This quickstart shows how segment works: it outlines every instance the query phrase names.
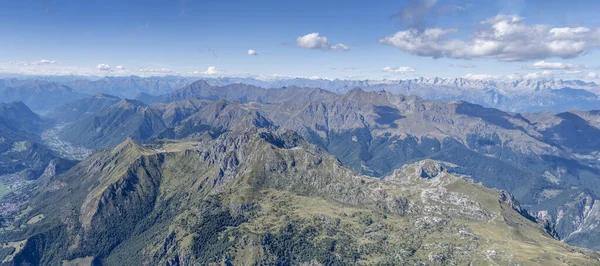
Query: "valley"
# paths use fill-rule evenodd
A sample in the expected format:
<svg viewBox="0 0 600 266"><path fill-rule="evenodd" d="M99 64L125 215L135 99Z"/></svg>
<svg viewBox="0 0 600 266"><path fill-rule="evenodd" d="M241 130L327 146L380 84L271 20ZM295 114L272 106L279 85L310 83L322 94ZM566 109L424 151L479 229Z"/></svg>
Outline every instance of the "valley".
<svg viewBox="0 0 600 266"><path fill-rule="evenodd" d="M65 124L58 124L51 128L47 129L42 132L40 136L42 140L49 148L58 153L61 157L73 160L82 160L91 155L93 151L89 149L84 148L75 146L68 142L64 141L60 139L60 133L64 130Z"/></svg>

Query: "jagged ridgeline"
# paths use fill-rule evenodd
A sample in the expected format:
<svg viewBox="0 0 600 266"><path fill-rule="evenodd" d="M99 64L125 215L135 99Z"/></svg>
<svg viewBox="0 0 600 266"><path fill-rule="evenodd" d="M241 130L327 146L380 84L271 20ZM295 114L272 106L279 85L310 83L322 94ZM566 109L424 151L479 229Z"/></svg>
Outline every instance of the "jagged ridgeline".
<svg viewBox="0 0 600 266"><path fill-rule="evenodd" d="M380 179L363 176L345 167L337 160L291 131L259 129L231 130L215 138L207 134L197 140L157 141L141 145L129 139L115 147L95 153L63 174L51 177L38 187L38 196L18 218L12 231L3 235L0 259L4 265L82 265L94 263L100 265L283 265L297 264L333 265L446 265L599 265L600 254L569 246L552 238L543 227L522 214L519 206L510 195L466 181L447 172L443 162L427 160L409 164Z"/></svg>

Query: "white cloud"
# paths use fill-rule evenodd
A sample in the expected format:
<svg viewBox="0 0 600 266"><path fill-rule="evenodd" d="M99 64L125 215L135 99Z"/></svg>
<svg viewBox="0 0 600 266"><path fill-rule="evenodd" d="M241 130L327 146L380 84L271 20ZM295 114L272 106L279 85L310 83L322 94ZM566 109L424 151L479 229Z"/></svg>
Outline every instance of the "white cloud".
<svg viewBox="0 0 600 266"><path fill-rule="evenodd" d="M198 71L188 72L189 75L196 76L209 76L226 73L225 71L221 71L217 70L215 66L209 66L206 71Z"/></svg>
<svg viewBox="0 0 600 266"><path fill-rule="evenodd" d="M215 66L211 66L204 72L202 73L208 75L213 75L218 73L218 71L217 71Z"/></svg>
<svg viewBox="0 0 600 266"><path fill-rule="evenodd" d="M480 22L485 28L472 33L470 38L465 40L448 38L451 34L457 32L457 29L429 28L421 31L415 28L397 32L392 35L380 39L378 43L391 45L408 53L416 55L437 58L457 58L461 59L478 58L492 58L502 61L517 61L538 60L557 57L562 58L574 58L594 49L600 48L600 28L572 27L555 28L549 25L541 24L526 25L524 17L510 15L499 15Z"/></svg>
<svg viewBox="0 0 600 266"><path fill-rule="evenodd" d="M155 68L145 69L141 68L143 69L139 69L139 72L146 73L156 73L160 74L171 73L172 71L171 69L167 68Z"/></svg>
<svg viewBox="0 0 600 266"><path fill-rule="evenodd" d="M597 73L593 72L589 72L591 73L588 73L587 78L592 79L597 79L599 77Z"/></svg>
<svg viewBox="0 0 600 266"><path fill-rule="evenodd" d="M253 56L258 55L258 54L255 50L251 49L250 48L247 52L248 55Z"/></svg>
<svg viewBox="0 0 600 266"><path fill-rule="evenodd" d="M123 66L119 65L120 66L116 66L115 69L119 70L123 70L127 69Z"/></svg>
<svg viewBox="0 0 600 266"><path fill-rule="evenodd" d="M567 70L563 72L566 74L572 75L576 74L580 74L584 71L580 70Z"/></svg>
<svg viewBox="0 0 600 266"><path fill-rule="evenodd" d="M339 43L340 44L331 45L328 40L325 36L320 36L317 32L301 36L296 39L296 44L298 47L318 50L331 51L348 51L350 48L346 45Z"/></svg>
<svg viewBox="0 0 600 266"><path fill-rule="evenodd" d="M54 64L57 62L53 60L49 60L43 59L41 60L39 60L39 64Z"/></svg>
<svg viewBox="0 0 600 266"><path fill-rule="evenodd" d="M415 69L408 67L399 67L395 68L391 67L384 67L382 70L382 71L392 73L400 73L415 72Z"/></svg>
<svg viewBox="0 0 600 266"><path fill-rule="evenodd" d="M112 68L109 65L105 64L100 64L95 67L99 70L106 71L108 71Z"/></svg>
<svg viewBox="0 0 600 266"><path fill-rule="evenodd" d="M583 66L572 64L568 64L559 62L555 62L539 61L529 66L529 68L536 69L576 69L583 68Z"/></svg>
<svg viewBox="0 0 600 266"><path fill-rule="evenodd" d="M347 51L351 49L346 45L339 43L341 44L332 45L330 48L331 51Z"/></svg>

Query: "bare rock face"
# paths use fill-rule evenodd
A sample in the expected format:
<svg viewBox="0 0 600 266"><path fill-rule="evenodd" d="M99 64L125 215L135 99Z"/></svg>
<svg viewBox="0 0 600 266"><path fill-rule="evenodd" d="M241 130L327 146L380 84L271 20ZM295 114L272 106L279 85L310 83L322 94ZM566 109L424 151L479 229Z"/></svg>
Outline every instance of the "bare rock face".
<svg viewBox="0 0 600 266"><path fill-rule="evenodd" d="M40 186L47 186L51 182L59 175L65 172L74 166L78 162L61 158L55 158L50 162L38 180Z"/></svg>
<svg viewBox="0 0 600 266"><path fill-rule="evenodd" d="M420 172L420 177L424 178L429 179L437 177L440 173L444 172L445 170L442 165L438 162L431 160L427 160L421 163Z"/></svg>

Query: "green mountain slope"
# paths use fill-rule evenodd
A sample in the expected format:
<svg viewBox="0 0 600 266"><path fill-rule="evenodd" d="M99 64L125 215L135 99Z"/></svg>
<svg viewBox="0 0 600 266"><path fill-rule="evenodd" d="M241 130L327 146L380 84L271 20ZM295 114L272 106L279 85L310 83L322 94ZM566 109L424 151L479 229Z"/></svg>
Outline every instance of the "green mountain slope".
<svg viewBox="0 0 600 266"><path fill-rule="evenodd" d="M14 102L7 104L0 103L0 187L7 185L8 181L1 177L4 175L21 172L25 178L37 178L48 164L56 155L48 148L44 145L38 135L42 130L46 123L38 115L34 113L22 102Z"/></svg>
<svg viewBox="0 0 600 266"><path fill-rule="evenodd" d="M444 264L597 265L600 255L586 250L570 247L550 237L542 227L519 213L520 208L509 195L466 181L447 172L445 163L429 160L407 165L380 180L359 175L345 167L337 160L290 131L270 131L263 129L245 129L225 133L215 139L205 138L199 141L164 141L142 146L128 139L113 149L96 153L64 174L49 178L46 185L39 188L37 198L2 235L6 265L53 264L76 262L92 262L105 265L191 265L204 264L245 265L256 264L279 265L299 264L372 265L379 264L440 265Z"/></svg>

